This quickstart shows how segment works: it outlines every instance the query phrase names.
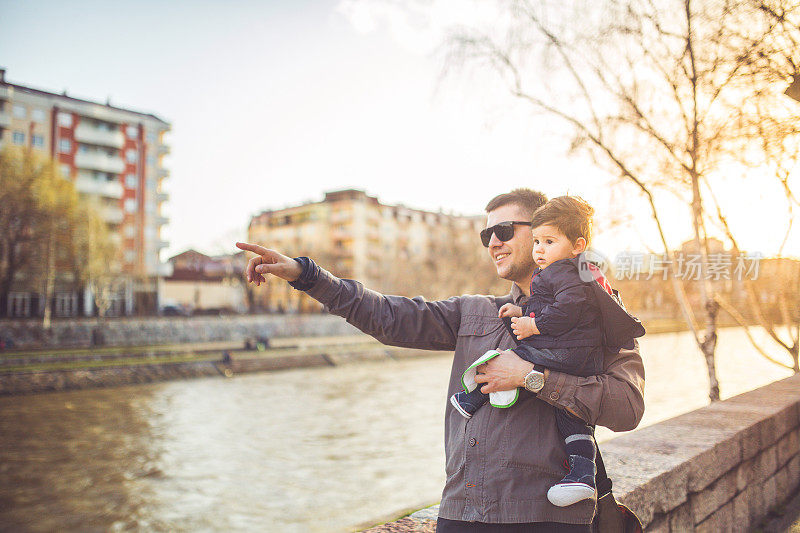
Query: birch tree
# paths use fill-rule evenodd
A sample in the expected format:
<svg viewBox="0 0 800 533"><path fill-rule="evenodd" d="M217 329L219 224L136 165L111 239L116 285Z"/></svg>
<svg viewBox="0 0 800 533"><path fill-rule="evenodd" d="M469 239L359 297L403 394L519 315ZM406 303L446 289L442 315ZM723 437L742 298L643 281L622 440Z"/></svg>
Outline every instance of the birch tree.
<svg viewBox="0 0 800 533"><path fill-rule="evenodd" d="M609 0L566 4L517 0L506 4L508 25L502 31L489 33L472 29L460 30L450 39L448 65L463 67L488 67L506 83L510 93L535 111L554 118L571 131L573 150L584 152L636 190L649 211L671 270L671 280L686 322L707 364L710 400L719 400L715 358L720 303L708 280L708 239L714 227L721 228L736 245L724 214L732 206L722 206L715 201L724 176L734 171L747 174L754 187L773 179L786 189L790 210L797 205L790 173L771 170L794 169L799 139L800 107L783 94L797 73L800 62L800 8L797 2L736 0ZM656 195L666 194L681 201L690 215L694 246L701 256L698 289L702 303L699 317L689 304L668 236L672 228Z"/></svg>

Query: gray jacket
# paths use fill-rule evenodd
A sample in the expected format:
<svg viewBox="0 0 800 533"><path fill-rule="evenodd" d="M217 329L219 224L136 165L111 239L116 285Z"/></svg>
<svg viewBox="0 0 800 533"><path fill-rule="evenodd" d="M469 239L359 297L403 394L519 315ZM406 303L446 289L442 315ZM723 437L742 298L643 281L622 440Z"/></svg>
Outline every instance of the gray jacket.
<svg viewBox="0 0 800 533"><path fill-rule="evenodd" d="M543 389L536 396L524 390L515 406L507 409L483 407L469 420L462 417L446 402L445 422L446 482L438 516L454 520L504 523L548 521L579 524L591 523L595 503L586 500L566 508L555 507L547 501L546 490L565 475L563 444L556 426L554 406L571 410L586 420L619 431L635 429L643 414L644 371L637 344L636 348L605 356L604 374L587 377L577 377L551 371ZM342 317L361 330L388 345L430 350L455 350L446 399L460 388L460 375L475 359L490 349L506 349L517 346L499 318L493 296L466 295L432 303L423 299L383 295L365 288L358 281L339 279L322 268L307 293L326 306L331 313ZM524 295L515 284L510 294L518 305Z"/></svg>

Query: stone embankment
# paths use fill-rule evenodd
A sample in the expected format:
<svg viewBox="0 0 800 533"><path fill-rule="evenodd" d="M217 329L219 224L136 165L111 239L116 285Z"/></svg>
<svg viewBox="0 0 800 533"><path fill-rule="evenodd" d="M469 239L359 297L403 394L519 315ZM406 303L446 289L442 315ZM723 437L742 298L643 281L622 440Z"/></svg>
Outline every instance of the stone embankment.
<svg viewBox="0 0 800 533"><path fill-rule="evenodd" d="M358 330L338 317L324 314L272 315L225 316L116 318L102 319L95 318L58 319L47 329L42 328L40 320L0 320L0 339L15 350L101 346L133 346L208 342L217 341L242 341L247 338L266 337L271 338L311 336L334 336L356 334Z"/></svg>
<svg viewBox="0 0 800 533"><path fill-rule="evenodd" d="M266 315L219 317L157 317L105 319L90 318L55 320L50 329L43 329L39 320L13 320L0 322L0 388L0 395L56 391L152 382L309 366L332 365L351 360L391 357L392 353L337 316L317 315ZM268 339L269 348L261 352L254 349L245 350L246 343L254 348L257 341ZM223 362L224 351L230 351L231 361ZM411 356L404 352L397 357Z"/></svg>
<svg viewBox="0 0 800 533"><path fill-rule="evenodd" d="M321 366L338 366L356 361L398 359L436 355L446 353L386 347L367 335L359 334L330 337L290 337L270 338L268 346L246 348L246 341L221 341L172 345L130 347L21 351L0 353L0 395L10 395L146 383L178 379L219 376L231 377L235 374Z"/></svg>
<svg viewBox="0 0 800 533"><path fill-rule="evenodd" d="M800 374L602 443L601 448L618 500L632 508L641 519L647 532L742 532L755 530L769 515L771 511L791 498L800 484ZM437 509L433 507L413 514L409 517L369 529L372 533L395 532L433 532Z"/></svg>

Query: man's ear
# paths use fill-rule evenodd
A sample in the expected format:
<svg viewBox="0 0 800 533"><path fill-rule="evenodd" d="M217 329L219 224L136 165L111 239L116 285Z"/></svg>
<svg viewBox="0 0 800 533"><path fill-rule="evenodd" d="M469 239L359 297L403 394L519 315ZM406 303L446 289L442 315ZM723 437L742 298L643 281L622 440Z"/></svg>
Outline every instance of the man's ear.
<svg viewBox="0 0 800 533"><path fill-rule="evenodd" d="M575 242L573 246L573 251L576 255L581 253L585 251L587 246L587 241L583 237L579 237Z"/></svg>

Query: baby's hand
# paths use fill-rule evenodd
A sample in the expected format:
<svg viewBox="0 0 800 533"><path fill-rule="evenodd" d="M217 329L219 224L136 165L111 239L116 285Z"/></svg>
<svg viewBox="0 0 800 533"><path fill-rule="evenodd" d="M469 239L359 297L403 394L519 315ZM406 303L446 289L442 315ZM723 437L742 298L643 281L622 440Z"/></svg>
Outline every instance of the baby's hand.
<svg viewBox="0 0 800 533"><path fill-rule="evenodd" d="M510 317L522 317L522 308L516 305L509 303L505 303L499 310L499 318Z"/></svg>
<svg viewBox="0 0 800 533"><path fill-rule="evenodd" d="M526 338L532 335L540 333L532 317L511 318L512 330L518 340Z"/></svg>

